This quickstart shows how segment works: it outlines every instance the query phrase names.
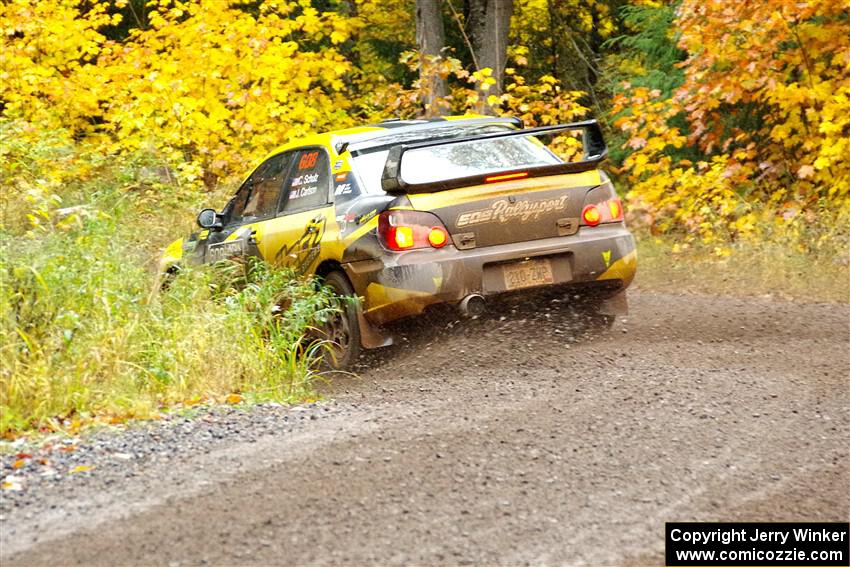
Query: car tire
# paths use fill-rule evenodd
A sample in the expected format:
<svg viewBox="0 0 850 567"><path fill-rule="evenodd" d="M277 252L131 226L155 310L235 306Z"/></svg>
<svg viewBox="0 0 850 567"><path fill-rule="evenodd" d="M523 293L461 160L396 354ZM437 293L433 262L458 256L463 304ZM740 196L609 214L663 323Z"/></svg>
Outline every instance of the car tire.
<svg viewBox="0 0 850 567"><path fill-rule="evenodd" d="M346 275L339 271L333 271L324 278L323 285L328 288L340 299L339 304L340 311L331 315L322 330L322 338L330 342L324 351L323 358L324 365L331 370L344 370L357 360L361 350L361 341L354 290Z"/></svg>

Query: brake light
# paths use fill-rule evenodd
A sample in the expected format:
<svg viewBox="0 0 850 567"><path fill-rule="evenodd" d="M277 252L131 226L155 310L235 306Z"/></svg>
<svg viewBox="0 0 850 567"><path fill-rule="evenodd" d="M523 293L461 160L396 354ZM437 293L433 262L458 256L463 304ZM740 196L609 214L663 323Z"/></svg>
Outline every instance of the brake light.
<svg viewBox="0 0 850 567"><path fill-rule="evenodd" d="M401 226L396 227L390 227L390 239L398 249L406 249L414 246L413 231L411 227Z"/></svg>
<svg viewBox="0 0 850 567"><path fill-rule="evenodd" d="M591 226L595 226L599 224L601 219L601 215L598 209L595 205L586 205L582 212L582 218L585 224Z"/></svg>
<svg viewBox="0 0 850 567"><path fill-rule="evenodd" d="M381 213L378 220L378 236L383 245L391 250L398 251L426 248L440 248L449 243L449 235L443 224L437 216L431 213L421 211L401 210L394 210Z"/></svg>
<svg viewBox="0 0 850 567"><path fill-rule="evenodd" d="M521 172L505 174L486 177L485 180L486 183L497 182L524 178L528 176L529 172Z"/></svg>
<svg viewBox="0 0 850 567"><path fill-rule="evenodd" d="M582 212L582 220L585 225L593 227L602 223L619 222L624 219L624 213L622 203L619 198L612 198L595 204L589 204L585 206Z"/></svg>

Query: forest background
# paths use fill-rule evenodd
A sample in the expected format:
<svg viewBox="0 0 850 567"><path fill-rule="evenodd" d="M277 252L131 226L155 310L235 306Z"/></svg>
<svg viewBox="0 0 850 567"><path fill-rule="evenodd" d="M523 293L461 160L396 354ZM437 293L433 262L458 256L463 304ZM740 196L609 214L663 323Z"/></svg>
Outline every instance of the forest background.
<svg viewBox="0 0 850 567"><path fill-rule="evenodd" d="M264 0L9 0L0 5L0 404L0 432L10 436L35 428L72 430L90 422L156 415L161 408L217 400L310 398L312 371L299 355L301 336L326 304L308 288L274 273L192 273L166 294L154 293L158 251L171 239L187 232L201 205L221 205L243 176L273 147L306 134L383 120L471 112L518 116L528 127L596 117L603 123L611 150L610 169L626 202L629 222L640 238L642 284L661 288L743 292L846 302L850 210L850 11L846 0L768 0L732 3L724 0ZM284 294L292 307L284 322L270 315ZM251 330L273 327L273 336Z"/></svg>

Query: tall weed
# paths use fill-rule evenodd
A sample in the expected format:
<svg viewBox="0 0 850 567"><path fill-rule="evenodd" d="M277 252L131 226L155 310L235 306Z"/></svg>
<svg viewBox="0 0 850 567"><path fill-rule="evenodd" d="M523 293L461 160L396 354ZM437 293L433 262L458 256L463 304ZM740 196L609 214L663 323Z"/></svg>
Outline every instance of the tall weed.
<svg viewBox="0 0 850 567"><path fill-rule="evenodd" d="M256 261L183 268L165 291L158 291L157 256L166 240L180 235L178 218L191 218L189 211L208 199L198 193L183 193L179 186L144 179L157 159L143 154L119 163L85 163L54 145L19 147L9 144L4 149L6 156L16 158L0 169L5 211L0 224L0 435L13 435L36 428L72 428L91 421L109 421L156 416L165 405L205 398L220 398L236 391L265 399L296 400L311 396L310 386L322 345L305 339L311 327L321 322L331 309L328 295L310 283ZM57 155L89 172L51 181Z"/></svg>

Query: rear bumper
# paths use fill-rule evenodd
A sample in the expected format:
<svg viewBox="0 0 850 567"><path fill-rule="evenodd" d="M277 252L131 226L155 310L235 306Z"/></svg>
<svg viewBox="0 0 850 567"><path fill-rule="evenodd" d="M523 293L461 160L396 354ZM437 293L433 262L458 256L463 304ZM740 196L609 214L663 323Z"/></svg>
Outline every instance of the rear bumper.
<svg viewBox="0 0 850 567"><path fill-rule="evenodd" d="M623 223L580 229L575 235L466 250L459 250L451 245L438 250L417 250L400 253L386 253L383 258L349 263L344 266L357 292L364 300L363 309L366 317L371 323L382 324L404 317L419 314L431 305L441 303L456 303L473 293L489 296L507 291L502 270L503 265L534 258L545 258L550 260L554 285L575 284L584 289L597 289L608 295L613 295L626 288L632 281L636 268L636 254L634 238Z"/></svg>

